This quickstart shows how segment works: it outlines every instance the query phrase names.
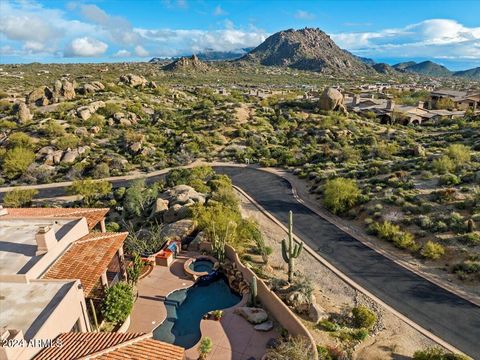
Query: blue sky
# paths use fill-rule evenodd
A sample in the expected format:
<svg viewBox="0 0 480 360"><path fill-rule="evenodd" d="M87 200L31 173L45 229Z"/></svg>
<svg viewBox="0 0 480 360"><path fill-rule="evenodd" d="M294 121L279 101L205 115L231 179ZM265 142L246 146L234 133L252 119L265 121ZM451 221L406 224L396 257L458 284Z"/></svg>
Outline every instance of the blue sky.
<svg viewBox="0 0 480 360"><path fill-rule="evenodd" d="M184 55L211 49L216 50L234 50L257 45L274 32L290 28L318 27L331 35L338 45L356 54L391 63L413 59L419 61L428 59L441 63L454 70L480 66L480 1L392 1L342 0L314 1L280 1L146 0L129 1L125 0L74 1L0 0L0 63L41 62L83 62L147 60L155 56L164 57Z"/></svg>

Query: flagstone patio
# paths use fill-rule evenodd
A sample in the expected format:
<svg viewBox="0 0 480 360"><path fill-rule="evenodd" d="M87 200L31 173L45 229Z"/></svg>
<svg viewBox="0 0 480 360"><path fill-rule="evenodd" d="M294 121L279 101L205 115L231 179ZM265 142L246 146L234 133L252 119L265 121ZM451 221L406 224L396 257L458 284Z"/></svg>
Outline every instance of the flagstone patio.
<svg viewBox="0 0 480 360"><path fill-rule="evenodd" d="M138 296L131 315L130 332L151 332L166 319L166 309L163 302L168 294L175 290L192 286L194 281L186 276L183 268L184 262L191 257L200 254L193 252L182 252L172 264L170 268L159 266L155 266L151 273L137 283ZM245 301L241 301L238 305L225 310L221 321L209 320L202 320L200 326L203 337L211 337L213 344L213 348L207 359L212 360L246 360L252 358L260 360L266 350L266 346L269 339L277 337L278 333L274 330L266 332L261 332L254 330L253 326L240 316L233 313L235 307L241 305ZM185 351L187 360L196 360L198 356L197 345Z"/></svg>

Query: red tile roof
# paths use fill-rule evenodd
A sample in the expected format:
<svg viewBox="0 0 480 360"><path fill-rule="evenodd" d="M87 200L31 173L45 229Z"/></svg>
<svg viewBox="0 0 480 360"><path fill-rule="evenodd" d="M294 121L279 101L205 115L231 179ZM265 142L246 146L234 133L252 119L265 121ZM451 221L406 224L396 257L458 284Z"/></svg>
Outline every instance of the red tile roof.
<svg viewBox="0 0 480 360"><path fill-rule="evenodd" d="M59 257L42 278L47 279L80 279L86 297L89 297L97 284L103 272L105 272L114 255L122 245L129 232L121 233L91 233L72 243L65 253Z"/></svg>
<svg viewBox="0 0 480 360"><path fill-rule="evenodd" d="M81 359L120 360L183 360L185 356L183 348L152 339L152 334L132 333L63 333L56 339L61 342L63 346L46 348L37 355L33 360L70 360Z"/></svg>
<svg viewBox="0 0 480 360"><path fill-rule="evenodd" d="M109 210L108 208L7 208L8 214L2 216L2 219L13 218L21 218L30 217L34 218L51 217L85 217L90 230L94 227L105 217Z"/></svg>

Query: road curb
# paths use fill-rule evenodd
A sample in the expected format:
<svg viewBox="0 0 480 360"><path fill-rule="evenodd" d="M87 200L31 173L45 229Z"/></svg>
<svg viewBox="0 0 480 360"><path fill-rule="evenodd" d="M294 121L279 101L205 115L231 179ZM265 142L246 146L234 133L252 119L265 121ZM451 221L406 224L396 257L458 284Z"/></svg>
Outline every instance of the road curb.
<svg viewBox="0 0 480 360"><path fill-rule="evenodd" d="M389 305L384 302L376 296L351 279L316 252L307 244L298 237L297 235L293 234L294 240L297 242L302 242L305 250L318 261L327 268L348 285L371 299L392 313L407 324L428 338L449 351L466 355L460 350L411 320L407 317L399 312ZM286 232L288 234L288 229L277 219L250 196L242 189L239 187L234 185L232 186L246 198L266 216ZM292 190L294 189L292 185Z"/></svg>

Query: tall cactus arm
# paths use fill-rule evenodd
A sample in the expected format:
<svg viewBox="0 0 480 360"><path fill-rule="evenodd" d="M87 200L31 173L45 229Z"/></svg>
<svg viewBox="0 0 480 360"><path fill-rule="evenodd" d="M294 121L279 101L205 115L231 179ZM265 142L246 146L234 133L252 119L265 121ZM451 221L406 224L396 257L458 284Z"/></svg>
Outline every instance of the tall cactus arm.
<svg viewBox="0 0 480 360"><path fill-rule="evenodd" d="M303 248L303 242L300 242L300 244L295 244L294 251L292 255L295 258L297 258L300 254Z"/></svg>
<svg viewBox="0 0 480 360"><path fill-rule="evenodd" d="M287 264L289 261L289 256L287 248L286 240L284 239L283 239L281 244L282 246L282 255L283 259Z"/></svg>

